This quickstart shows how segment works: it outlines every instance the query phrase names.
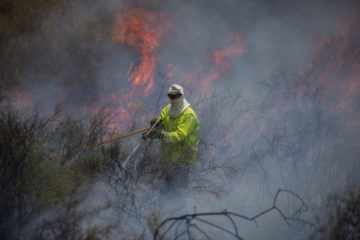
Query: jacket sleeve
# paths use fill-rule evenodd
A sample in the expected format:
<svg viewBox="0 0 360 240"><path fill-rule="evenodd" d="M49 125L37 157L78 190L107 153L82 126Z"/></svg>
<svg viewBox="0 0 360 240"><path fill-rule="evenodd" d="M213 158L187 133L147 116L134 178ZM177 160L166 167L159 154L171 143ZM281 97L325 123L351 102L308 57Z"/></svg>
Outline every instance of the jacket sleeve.
<svg viewBox="0 0 360 240"><path fill-rule="evenodd" d="M167 116L166 111L167 113L167 107L165 107L161 112L159 119L160 118L163 122L166 118L166 114Z"/></svg>
<svg viewBox="0 0 360 240"><path fill-rule="evenodd" d="M190 114L183 116L183 117L179 123L176 130L172 132L163 132L163 139L165 142L176 143L183 142L193 130L195 125L195 118Z"/></svg>

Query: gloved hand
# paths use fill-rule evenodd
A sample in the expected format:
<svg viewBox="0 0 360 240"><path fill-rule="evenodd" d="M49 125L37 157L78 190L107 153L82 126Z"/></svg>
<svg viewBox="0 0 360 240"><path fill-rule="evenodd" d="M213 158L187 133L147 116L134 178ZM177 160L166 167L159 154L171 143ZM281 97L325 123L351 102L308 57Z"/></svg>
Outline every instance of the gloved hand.
<svg viewBox="0 0 360 240"><path fill-rule="evenodd" d="M150 126L152 126L154 125L158 118L153 118L150 122ZM160 126L160 125L162 121L161 118L156 125L156 126L153 127L157 127Z"/></svg>
<svg viewBox="0 0 360 240"><path fill-rule="evenodd" d="M154 129L146 136L151 139L161 138L161 130L155 129Z"/></svg>

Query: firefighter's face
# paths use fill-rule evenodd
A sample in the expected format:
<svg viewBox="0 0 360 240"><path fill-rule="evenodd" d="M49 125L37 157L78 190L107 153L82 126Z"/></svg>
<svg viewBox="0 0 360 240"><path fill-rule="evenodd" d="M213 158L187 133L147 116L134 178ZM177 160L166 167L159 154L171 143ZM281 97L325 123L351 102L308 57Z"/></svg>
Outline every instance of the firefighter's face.
<svg viewBox="0 0 360 240"><path fill-rule="evenodd" d="M169 94L168 96L170 100L174 100L179 98L179 96L180 98L182 94L178 93L179 94Z"/></svg>

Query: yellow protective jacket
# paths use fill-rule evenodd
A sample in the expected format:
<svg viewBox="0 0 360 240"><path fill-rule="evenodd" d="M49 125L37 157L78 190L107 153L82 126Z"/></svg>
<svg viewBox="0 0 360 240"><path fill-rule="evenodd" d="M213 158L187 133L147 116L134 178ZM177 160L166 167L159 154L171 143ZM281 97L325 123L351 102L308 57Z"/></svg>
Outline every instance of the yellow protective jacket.
<svg viewBox="0 0 360 240"><path fill-rule="evenodd" d="M170 117L168 113L170 107L169 103L162 111L160 117L162 121L161 125L162 129L162 135L161 133L162 142L160 151L162 156L166 161L166 162L180 164L178 165L187 164L195 165L196 161L196 157L198 149L198 137L199 121L194 111L189 107L181 114L175 118Z"/></svg>

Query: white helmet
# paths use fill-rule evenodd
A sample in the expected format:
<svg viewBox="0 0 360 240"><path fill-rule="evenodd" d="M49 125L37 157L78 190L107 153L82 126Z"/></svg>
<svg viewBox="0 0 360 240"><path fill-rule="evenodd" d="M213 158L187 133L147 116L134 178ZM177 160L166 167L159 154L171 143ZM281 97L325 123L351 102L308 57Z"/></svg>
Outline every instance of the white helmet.
<svg viewBox="0 0 360 240"><path fill-rule="evenodd" d="M180 85L176 84L172 84L168 91L168 94L170 101L171 104L169 110L168 109L168 114L173 118L177 117L189 107L190 105L184 97L184 93L183 89Z"/></svg>
<svg viewBox="0 0 360 240"><path fill-rule="evenodd" d="M174 95L179 94L184 95L183 87L177 84L172 84L174 85L171 85L168 91L168 95Z"/></svg>

